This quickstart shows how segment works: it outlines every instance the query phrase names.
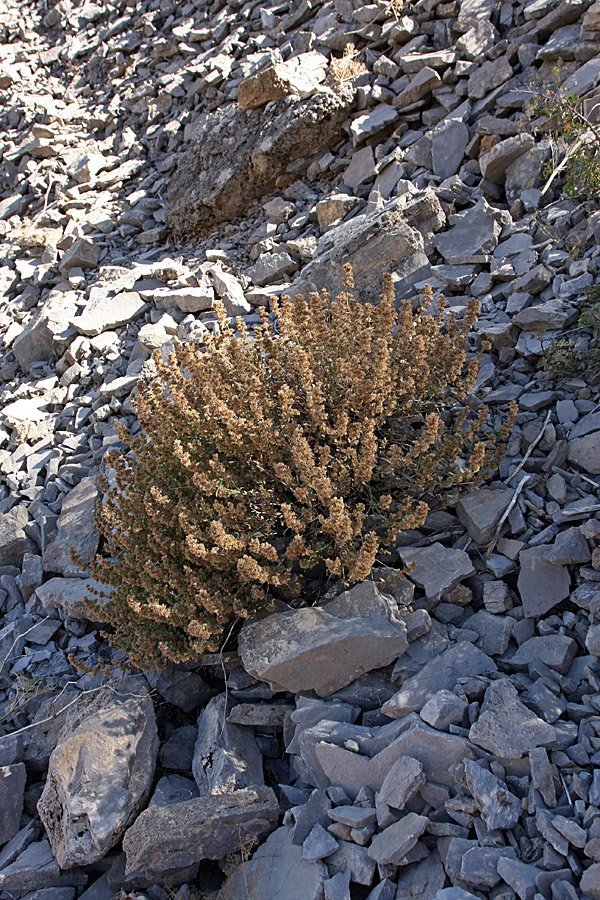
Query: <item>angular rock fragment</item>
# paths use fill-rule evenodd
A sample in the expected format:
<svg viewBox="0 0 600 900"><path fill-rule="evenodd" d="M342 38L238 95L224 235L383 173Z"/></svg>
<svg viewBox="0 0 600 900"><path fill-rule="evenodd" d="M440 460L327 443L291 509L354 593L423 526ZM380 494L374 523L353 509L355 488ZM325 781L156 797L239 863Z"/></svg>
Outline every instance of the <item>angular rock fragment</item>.
<svg viewBox="0 0 600 900"><path fill-rule="evenodd" d="M454 785L454 779L450 773L451 767L472 756L472 749L464 738L437 731L425 724L415 713L406 716L402 724L403 732L385 748L370 758L324 741L315 745L315 753L318 763L328 782L332 784L340 784L354 797L363 785L375 791L380 790L384 780L392 765L401 755L417 759L423 766L427 780L441 784Z"/></svg>
<svg viewBox="0 0 600 900"><path fill-rule="evenodd" d="M238 105L245 110L254 109L290 94L305 96L311 93L325 80L328 63L327 57L316 51L311 51L266 68L244 80L238 87Z"/></svg>
<svg viewBox="0 0 600 900"><path fill-rule="evenodd" d="M94 521L96 505L99 495L96 477L84 477L71 491L63 503L58 523L58 529L56 535L44 553L43 562L45 571L71 577L85 577L86 572L71 560L70 551L75 553L84 566L92 560L97 550L100 536Z"/></svg>
<svg viewBox="0 0 600 900"><path fill-rule="evenodd" d="M265 786L257 786L219 795L202 797L165 807L154 807L144 810L124 835L123 844L126 860L125 873L129 875L139 874L154 881L168 880L169 873L192 866L205 859L220 859L227 855L238 851L245 842L263 838L273 830L278 818L279 808L274 792ZM301 858L301 849L294 847L292 853Z"/></svg>
<svg viewBox="0 0 600 900"><path fill-rule="evenodd" d="M117 843L127 827L143 807L150 793L158 749L158 737L152 704L147 694L117 695L101 693L92 699L88 714L84 712L66 725L50 758L48 777L38 805L38 810L49 837L54 855L63 870L99 861Z"/></svg>
<svg viewBox="0 0 600 900"><path fill-rule="evenodd" d="M60 609L65 613L73 618L84 619L94 622L106 621L102 617L99 598L91 595L90 590L102 591L109 594L112 590L109 586L103 585L93 579L53 577L38 587L35 592L38 599L44 609ZM103 603L111 602L107 599ZM94 605L90 604L91 599Z"/></svg>
<svg viewBox="0 0 600 900"><path fill-rule="evenodd" d="M486 256L494 250L498 243L501 227L485 199L481 199L478 203L464 214L458 223L448 230L433 237L433 243L448 264L463 264L471 262L482 262Z"/></svg>
<svg viewBox="0 0 600 900"><path fill-rule="evenodd" d="M90 299L80 315L71 317L70 323L81 333L85 335L94 336L128 323L143 314L148 307L137 292L127 291L111 296L103 293Z"/></svg>
<svg viewBox="0 0 600 900"><path fill-rule="evenodd" d="M522 809L520 800L506 788L504 784L494 775L473 761L467 759L464 764L465 768L465 780L468 788L477 803L484 821L489 830L513 828L521 815Z"/></svg>
<svg viewBox="0 0 600 900"><path fill-rule="evenodd" d="M231 705L224 693L212 699L202 711L198 719L198 737L195 746L192 769L201 796L232 791L263 784L262 757L256 744L253 730L248 727L231 724L226 718Z"/></svg>
<svg viewBox="0 0 600 900"><path fill-rule="evenodd" d="M526 617L535 617L543 615L563 600L569 596L570 586L570 576L567 568L549 563L545 557L546 549L543 545L523 550L519 555L520 569L518 581L518 588Z"/></svg>
<svg viewBox="0 0 600 900"><path fill-rule="evenodd" d="M31 551L32 544L24 529L30 519L25 505L19 504L7 512L0 515L0 565L20 565L25 554Z"/></svg>
<svg viewBox="0 0 600 900"><path fill-rule="evenodd" d="M487 691L485 709L469 730L469 739L474 743L501 758L519 759L535 747L546 746L552 743L556 737L556 731L554 727L546 723L519 701L517 691L511 682L506 679L502 679L493 683Z"/></svg>
<svg viewBox="0 0 600 900"><path fill-rule="evenodd" d="M457 506L457 515L471 538L479 544L485 544L491 541L502 516L512 498L513 492L509 489L476 488L462 497Z"/></svg>
<svg viewBox="0 0 600 900"><path fill-rule="evenodd" d="M428 264L422 237L418 230L407 223L403 198L392 198L381 209L360 214L330 229L319 241L315 258L303 268L298 279L292 286L291 293L327 289L335 296L343 287L343 266L347 263L352 265L356 295L365 300L377 298L381 290L381 273L394 271L400 279L408 278Z"/></svg>
<svg viewBox="0 0 600 900"><path fill-rule="evenodd" d="M239 649L242 662L247 671L256 678L267 681L274 690L289 690L295 692L313 690L320 696L325 696L350 683L363 673L389 664L407 650L406 628L398 616L397 606L391 597L381 594L372 582L365 582L342 595L324 608L307 608L274 614L245 627L240 636Z"/></svg>
<svg viewBox="0 0 600 900"><path fill-rule="evenodd" d="M262 197L275 187L277 178L285 173L288 165L300 156L311 156L337 140L354 98L353 88L347 85L335 90L327 89L307 99L292 101L287 98L274 101L268 116L253 110L247 111L231 105L203 115L195 128L191 146L184 156L175 175L171 178L166 195L165 221L171 228L188 233L243 215L251 201Z"/></svg>
<svg viewBox="0 0 600 900"><path fill-rule="evenodd" d="M425 704L435 693L444 689L450 691L454 688L459 677L468 672L470 676L498 671L493 659L468 642L464 641L447 650L422 668L418 673L405 681L401 689L382 706L382 712L393 718L400 718L409 712L422 709Z"/></svg>
<svg viewBox="0 0 600 900"><path fill-rule="evenodd" d="M0 846L12 839L19 830L23 805L23 797L26 781L26 774L25 765L20 762L13 765L0 766Z"/></svg>
<svg viewBox="0 0 600 900"><path fill-rule="evenodd" d="M424 589L428 600L439 600L442 596L450 591L464 579L474 574L474 569L470 559L464 551L445 547L440 543L434 543L428 547L418 548L399 548L399 554L403 564L410 566L410 578L420 587Z"/></svg>
<svg viewBox="0 0 600 900"><path fill-rule="evenodd" d="M414 813L410 813L401 818L398 822L387 827L382 832L375 836L368 851L369 856L380 864L390 864L401 865L403 860L415 845L427 826L429 820L425 817Z"/></svg>

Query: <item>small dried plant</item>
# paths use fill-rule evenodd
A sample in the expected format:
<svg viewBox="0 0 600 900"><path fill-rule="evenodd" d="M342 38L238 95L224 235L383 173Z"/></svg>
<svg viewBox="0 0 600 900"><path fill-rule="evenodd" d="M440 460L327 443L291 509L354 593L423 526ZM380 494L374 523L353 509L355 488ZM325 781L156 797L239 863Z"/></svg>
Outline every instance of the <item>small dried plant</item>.
<svg viewBox="0 0 600 900"><path fill-rule="evenodd" d="M344 48L342 58L332 58L330 62L329 69L331 80L336 84L343 84L351 81L365 73L367 70L364 64L356 59L358 52L353 43L348 42Z"/></svg>
<svg viewBox="0 0 600 900"><path fill-rule="evenodd" d="M103 614L114 628L111 640L127 652L132 663L144 667L193 659L219 647L224 631L235 617L247 617L270 602L274 593L301 589L305 575L319 567L322 573L356 582L369 576L379 549L391 546L399 531L422 524L432 504L439 505L459 487L486 476L498 458L498 444L481 439L487 408L474 415L466 398L476 379L479 360L467 357L467 339L478 311L474 300L460 322L441 305L436 316L413 310L407 301L396 311L393 281L387 274L378 304L361 304L352 294L352 272L347 267L344 291L333 300L326 291L272 303L272 315L261 311L262 323L249 334L241 318L232 327L221 305L216 308L221 332L206 338L204 349L194 344L178 345L168 360L155 353L156 378L140 386L136 409L141 429L135 437L122 428L120 435L129 447L108 455L115 474L113 485L102 479L104 498L96 518L110 557L98 557L90 569L96 580L113 588Z"/></svg>
<svg viewBox="0 0 600 900"><path fill-rule="evenodd" d="M543 195L560 175L564 193L569 196L596 196L600 190L600 131L591 114L586 115L585 105L575 93L569 95L563 84L562 61L553 70L551 79L530 86L531 98L527 110L529 117L539 116L535 130L546 132L550 139L551 156L543 172L546 181L542 189Z"/></svg>

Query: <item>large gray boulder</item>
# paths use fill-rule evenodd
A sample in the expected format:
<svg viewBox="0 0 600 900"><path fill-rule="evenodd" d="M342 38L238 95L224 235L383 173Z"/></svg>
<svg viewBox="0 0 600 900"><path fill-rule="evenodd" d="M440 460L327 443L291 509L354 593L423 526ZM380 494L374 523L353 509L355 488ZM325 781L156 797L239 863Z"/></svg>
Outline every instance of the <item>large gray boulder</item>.
<svg viewBox="0 0 600 900"><path fill-rule="evenodd" d="M375 300L381 291L381 274L389 272L402 281L410 280L410 276L429 266L423 239L416 225L409 224L411 209L407 207L405 198L401 197L392 199L379 209L361 214L329 230L319 241L315 258L305 266L289 291L293 295L326 288L335 296L343 287L343 267L348 262L352 267L356 295L362 299Z"/></svg>
<svg viewBox="0 0 600 900"><path fill-rule="evenodd" d="M109 850L117 844L125 831L146 803L151 791L159 743L152 703L139 678L134 682L135 692L119 694L104 690L93 696L89 704L67 719L50 759L47 781L38 804L38 811L48 834L54 856L62 869L89 865L103 858Z"/></svg>
<svg viewBox="0 0 600 900"><path fill-rule="evenodd" d="M169 881L174 872L185 870L204 859L220 859L237 851L250 840L263 838L276 827L279 814L278 801L272 789L261 785L213 796L202 797L168 806L155 806L144 810L124 836L123 847L126 857L126 876L140 875L150 881Z"/></svg>
<svg viewBox="0 0 600 900"><path fill-rule="evenodd" d="M347 685L366 672L388 665L404 653L408 646L405 624L399 616L396 601L380 592L373 582L364 582L341 595L325 607L307 608L276 613L246 626L240 635L239 650L243 666L255 678L268 682L272 689L299 692L314 690L319 696L326 696Z"/></svg>
<svg viewBox="0 0 600 900"><path fill-rule="evenodd" d="M201 116L194 130L191 143L168 187L165 205L165 222L179 232L191 233L245 214L249 204L275 188L277 179L285 173L290 163L302 157L308 157L327 148L339 138L354 101L354 89L348 84L335 89L325 88L307 99L282 98L267 105L264 110L244 110L233 104Z"/></svg>

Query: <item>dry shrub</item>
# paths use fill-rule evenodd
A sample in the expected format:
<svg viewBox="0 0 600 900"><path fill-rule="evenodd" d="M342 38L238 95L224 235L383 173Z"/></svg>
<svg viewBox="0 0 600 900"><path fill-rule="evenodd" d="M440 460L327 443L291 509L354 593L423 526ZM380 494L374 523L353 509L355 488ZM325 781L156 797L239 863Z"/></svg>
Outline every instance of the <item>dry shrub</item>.
<svg viewBox="0 0 600 900"><path fill-rule="evenodd" d="M467 359L466 342L478 310L474 300L460 323L443 309L435 316L413 311L407 301L396 312L392 279L386 275L379 304L362 304L351 295L351 274L346 272L346 290L333 301L326 292L273 303L273 317L262 311L262 324L249 333L239 318L237 336L219 307L220 333L207 339L205 348L180 344L167 362L156 352L157 378L140 386L136 409L141 429L136 436L120 433L129 448L108 455L117 476L112 485L102 482L105 497L96 518L112 558L97 558L91 574L115 589L109 612L114 641L139 666L198 658L204 651L217 649L228 623L266 606L275 593L301 588L303 576L319 565L331 575L358 582L369 575L379 549L390 546L399 531L422 524L432 503L438 504L458 487L486 475L497 453L497 442L486 445L479 437L488 410L473 417L466 399L477 375L478 360Z"/></svg>

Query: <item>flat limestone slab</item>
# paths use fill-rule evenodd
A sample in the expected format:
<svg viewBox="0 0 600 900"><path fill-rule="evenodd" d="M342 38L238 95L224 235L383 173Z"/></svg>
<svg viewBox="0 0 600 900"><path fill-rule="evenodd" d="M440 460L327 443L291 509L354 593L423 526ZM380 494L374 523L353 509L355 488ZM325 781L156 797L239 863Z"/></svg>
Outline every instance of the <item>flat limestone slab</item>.
<svg viewBox="0 0 600 900"><path fill-rule="evenodd" d="M347 685L366 672L388 665L404 653L408 647L405 624L398 616L398 607L393 599L380 593L372 582L366 582L346 592L324 608L316 607L276 613L245 627L240 635L239 648L242 665L252 676L269 684L273 690L284 690L296 693L313 690L320 696L326 696Z"/></svg>

